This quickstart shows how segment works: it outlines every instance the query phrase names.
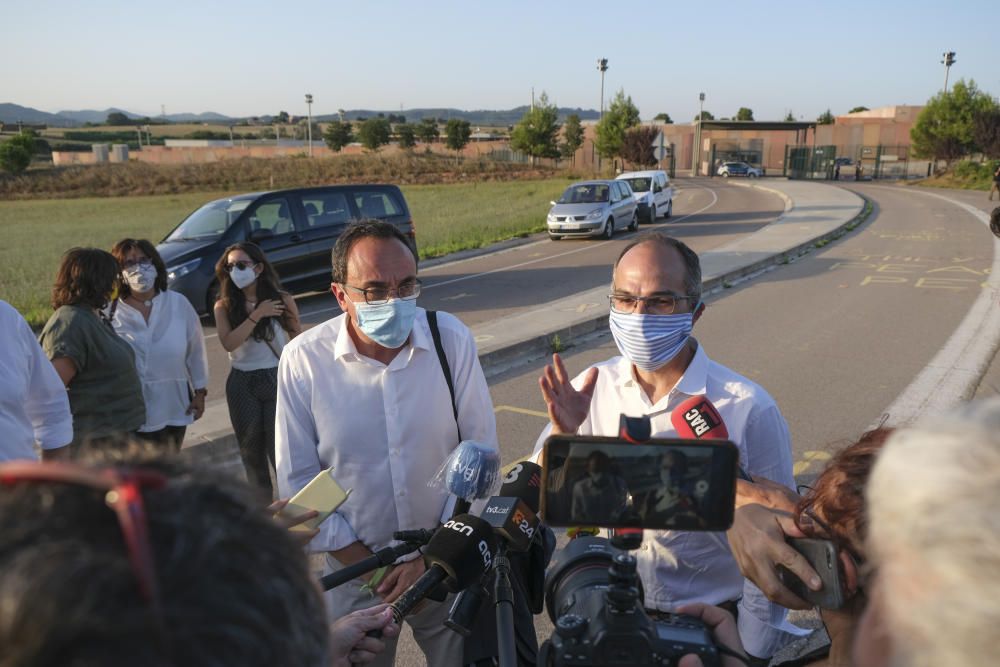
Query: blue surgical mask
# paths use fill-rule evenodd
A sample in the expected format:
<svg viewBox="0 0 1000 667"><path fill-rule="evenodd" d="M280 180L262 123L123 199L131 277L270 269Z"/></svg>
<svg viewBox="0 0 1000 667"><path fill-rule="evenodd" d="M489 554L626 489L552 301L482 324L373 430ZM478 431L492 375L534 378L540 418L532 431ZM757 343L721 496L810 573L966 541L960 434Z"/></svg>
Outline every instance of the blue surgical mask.
<svg viewBox="0 0 1000 667"><path fill-rule="evenodd" d="M404 344L411 332L416 313L416 299L400 299L390 299L385 304L375 305L360 303L355 304L357 326L367 337L382 346L391 349L396 349Z"/></svg>
<svg viewBox="0 0 1000 667"><path fill-rule="evenodd" d="M667 315L631 313L619 313L612 310L610 314L609 323L614 340L621 354L642 371L655 371L669 362L682 350L689 338L693 327L693 312Z"/></svg>

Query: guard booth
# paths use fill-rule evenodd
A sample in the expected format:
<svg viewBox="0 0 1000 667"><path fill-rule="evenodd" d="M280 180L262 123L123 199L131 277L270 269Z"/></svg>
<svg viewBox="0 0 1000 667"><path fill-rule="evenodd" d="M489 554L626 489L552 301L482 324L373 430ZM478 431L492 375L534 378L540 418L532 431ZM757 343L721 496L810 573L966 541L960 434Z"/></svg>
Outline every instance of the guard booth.
<svg viewBox="0 0 1000 667"><path fill-rule="evenodd" d="M783 175L791 179L822 180L830 180L834 178L836 169L836 146L831 145L823 146L797 146L787 145L785 149L785 154Z"/></svg>

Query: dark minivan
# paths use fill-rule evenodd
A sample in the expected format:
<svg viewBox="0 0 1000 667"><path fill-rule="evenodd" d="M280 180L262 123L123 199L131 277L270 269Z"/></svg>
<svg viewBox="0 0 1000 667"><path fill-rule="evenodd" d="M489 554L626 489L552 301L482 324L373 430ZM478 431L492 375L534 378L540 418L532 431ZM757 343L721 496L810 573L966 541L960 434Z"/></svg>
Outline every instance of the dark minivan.
<svg viewBox="0 0 1000 667"><path fill-rule="evenodd" d="M167 267L169 288L185 295L199 314L212 313L218 289L213 267L227 246L242 241L252 241L261 247L280 276L284 288L294 293L328 288L331 280L331 250L345 227L354 220L369 218L385 220L399 227L416 248L414 228L410 212L400 189L396 185L375 184L316 187L243 194L207 203L192 213L156 247Z"/></svg>

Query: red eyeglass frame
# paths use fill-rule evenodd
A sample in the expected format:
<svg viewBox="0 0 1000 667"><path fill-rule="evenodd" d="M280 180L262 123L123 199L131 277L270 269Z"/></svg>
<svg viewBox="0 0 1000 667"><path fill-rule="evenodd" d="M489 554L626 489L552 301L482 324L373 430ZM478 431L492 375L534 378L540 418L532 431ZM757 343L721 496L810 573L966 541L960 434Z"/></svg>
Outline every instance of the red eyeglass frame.
<svg viewBox="0 0 1000 667"><path fill-rule="evenodd" d="M134 467L112 467L94 468L67 462L12 461L0 464L0 485L9 486L24 482L48 482L73 484L105 492L105 502L116 514L140 593L153 610L158 622L162 622L159 589L156 577L155 562L149 539L148 523L142 493L143 489L163 489L169 481L165 475L156 471Z"/></svg>

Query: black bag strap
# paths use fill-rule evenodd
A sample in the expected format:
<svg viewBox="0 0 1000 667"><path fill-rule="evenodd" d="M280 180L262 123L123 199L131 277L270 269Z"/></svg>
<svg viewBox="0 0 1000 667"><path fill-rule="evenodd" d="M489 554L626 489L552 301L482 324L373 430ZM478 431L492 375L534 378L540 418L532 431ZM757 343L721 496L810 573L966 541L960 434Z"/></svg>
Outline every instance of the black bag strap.
<svg viewBox="0 0 1000 667"><path fill-rule="evenodd" d="M442 370L450 393L454 416L460 443L462 438L458 419L458 414L455 396L455 391L450 366L443 348L437 317L437 311L431 310L427 310L426 314L432 337Z"/></svg>

